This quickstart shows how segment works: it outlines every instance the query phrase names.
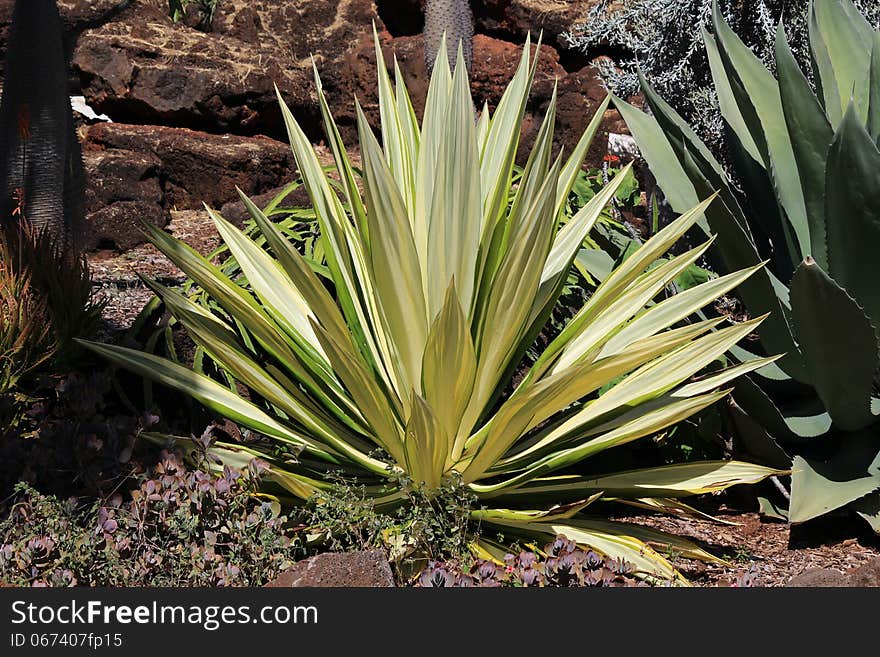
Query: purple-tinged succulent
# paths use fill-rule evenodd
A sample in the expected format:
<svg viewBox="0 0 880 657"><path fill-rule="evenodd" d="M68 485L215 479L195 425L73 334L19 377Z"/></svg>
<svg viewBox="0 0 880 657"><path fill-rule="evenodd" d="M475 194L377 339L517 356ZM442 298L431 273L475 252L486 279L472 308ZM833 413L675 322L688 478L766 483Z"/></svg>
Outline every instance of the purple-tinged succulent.
<svg viewBox="0 0 880 657"><path fill-rule="evenodd" d="M607 561L598 553L581 549L572 541L560 536L540 552L523 551L516 555L508 554L503 557L503 567L495 562L487 560L476 560L465 574L457 564L432 561L416 581L416 586L467 586L490 587L507 586L530 587L539 586L562 587L580 586L597 587L615 587L650 586L643 580L635 577L635 570L632 564L621 559Z"/></svg>

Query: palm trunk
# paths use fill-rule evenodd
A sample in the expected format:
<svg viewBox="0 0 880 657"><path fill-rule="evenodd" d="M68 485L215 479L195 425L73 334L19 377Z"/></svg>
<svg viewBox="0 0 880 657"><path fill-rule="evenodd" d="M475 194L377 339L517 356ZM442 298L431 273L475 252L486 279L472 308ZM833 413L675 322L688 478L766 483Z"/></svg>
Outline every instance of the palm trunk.
<svg viewBox="0 0 880 657"><path fill-rule="evenodd" d="M0 103L0 221L20 220L25 216L37 230L49 230L62 245L73 246L81 240L84 223L85 178L80 145L76 135L68 88L68 68L64 53L63 30L55 0L17 0L8 41L2 99Z"/></svg>
<svg viewBox="0 0 880 657"><path fill-rule="evenodd" d="M459 42L461 45L465 63L469 72L472 70L474 26L473 17L468 0L427 0L425 8L424 35L425 61L428 72L432 71L444 33L446 34L447 52L450 68L454 70Z"/></svg>

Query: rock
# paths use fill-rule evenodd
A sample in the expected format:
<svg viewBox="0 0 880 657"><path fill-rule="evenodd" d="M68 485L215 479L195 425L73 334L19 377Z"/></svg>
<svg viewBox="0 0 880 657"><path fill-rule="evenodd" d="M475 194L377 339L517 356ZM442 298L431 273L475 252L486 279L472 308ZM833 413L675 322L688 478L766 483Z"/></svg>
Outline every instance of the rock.
<svg viewBox="0 0 880 657"><path fill-rule="evenodd" d="M324 553L299 562L266 585L266 587L391 587L395 586L390 566L384 554L380 551L364 551L347 553Z"/></svg>
<svg viewBox="0 0 880 657"><path fill-rule="evenodd" d="M491 33L502 32L522 39L530 31L534 37L543 29L545 42L557 45L564 43L561 35L569 30L576 23L585 19L599 0L478 0L475 4L475 16L478 29Z"/></svg>
<svg viewBox="0 0 880 657"><path fill-rule="evenodd" d="M876 557L862 565L847 571L848 586L857 587L880 587L880 557Z"/></svg>
<svg viewBox="0 0 880 657"><path fill-rule="evenodd" d="M125 250L144 241L139 229L142 219L161 227L167 223L172 209L200 209L204 203L217 208L237 197L236 186L249 195L258 195L292 181L295 174L293 158L288 145L263 137L222 136L196 132L187 129L114 123L101 123L87 127L82 131L87 175L87 218L92 234L86 246Z"/></svg>
<svg viewBox="0 0 880 657"><path fill-rule="evenodd" d="M787 587L842 587L849 586L849 580L847 576L836 570L825 568L808 569L808 570L789 581Z"/></svg>
<svg viewBox="0 0 880 657"><path fill-rule="evenodd" d="M207 134L187 129L145 125L130 125L115 123L104 123L91 126L86 130L86 142L89 148L106 150L119 149L151 154L160 159L167 203L182 209L200 208L203 202L218 207L228 200L236 197L235 186L240 187L246 194L257 194L291 180L294 175L294 159L288 144L260 136L252 137Z"/></svg>
<svg viewBox="0 0 880 657"><path fill-rule="evenodd" d="M324 137L314 92L311 54L321 75L327 97L346 143L353 145L356 140L354 97L358 98L374 126L378 120L375 66L371 24L377 17L375 3L367 0L288 2L273 0L225 0L221 5L210 34L169 21L164 0L143 0L101 27L83 33L73 62L87 100L95 110L119 121L182 125L210 132L259 133L286 140L274 92L275 82L308 136L315 142ZM476 101L494 107L516 69L528 23L534 28L549 24L559 29L578 11L576 2L521 2L476 3L475 9L485 28L495 34L502 24L510 28L510 41L479 34L475 38L472 86ZM576 141L605 92L593 69L544 41L524 133L525 147L529 147L552 91L554 80L559 79L559 144ZM392 37L380 20L377 24L389 68L395 52L420 115L428 85L421 34ZM419 9L393 8L380 2L383 17L405 12L420 17Z"/></svg>
<svg viewBox="0 0 880 657"><path fill-rule="evenodd" d="M95 109L119 121L169 123L215 132L233 132L239 134L267 134L281 138L284 132L275 94L275 84L312 137L318 137L318 115L313 93L312 55L329 82L327 92L333 100L352 101L345 88L334 83L344 77L347 51L369 30L376 13L371 0L313 0L309 2L279 2L275 0L225 0L220 5L210 34L169 20L166 0L144 0L133 5L114 20L81 35L72 63L80 78L84 94Z"/></svg>
<svg viewBox="0 0 880 657"><path fill-rule="evenodd" d="M56 0L63 24L65 45L69 55L80 32L86 29L98 26L104 22L113 18L117 13L116 9L122 0ZM5 52L8 32L16 0L0 0L0 52ZM0 57L0 76L2 76L2 68L4 63Z"/></svg>
<svg viewBox="0 0 880 657"><path fill-rule="evenodd" d="M87 179L86 202L86 216L90 235L85 244L86 248L104 247L126 250L143 241L140 232L141 222L145 221L160 227L166 224L163 190L159 176L161 161L154 154L121 149L96 151L90 150L83 152Z"/></svg>
<svg viewBox="0 0 880 657"><path fill-rule="evenodd" d="M817 568L808 570L792 579L787 586L792 587L880 587L880 557L876 557L859 566L849 569L844 573L828 568Z"/></svg>

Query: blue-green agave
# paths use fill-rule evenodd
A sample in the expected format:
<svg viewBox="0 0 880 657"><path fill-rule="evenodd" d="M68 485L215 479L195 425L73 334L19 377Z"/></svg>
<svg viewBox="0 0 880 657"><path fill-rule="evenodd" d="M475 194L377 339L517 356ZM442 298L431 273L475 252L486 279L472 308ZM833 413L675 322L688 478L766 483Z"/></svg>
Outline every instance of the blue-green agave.
<svg viewBox="0 0 880 657"><path fill-rule="evenodd" d="M729 129L730 164L738 182L735 186L703 143L643 79L643 87L653 118L620 100L615 100L673 208L680 213L718 189L721 198L707 210L707 226L717 233L721 266L731 271L767 260L769 265L740 287L741 296L751 314L771 314L758 330L765 353L785 353L781 360L739 380L734 397L739 406L733 414L740 434L756 454L781 467L794 458L789 519L796 524L848 505L880 532L880 394L877 326L880 321L880 276L876 258L880 252L880 35L848 0L811 2L808 19L813 68L810 76L800 69L790 51L782 24L777 32L775 78L724 22L715 5L712 34L703 34L723 117Z"/></svg>

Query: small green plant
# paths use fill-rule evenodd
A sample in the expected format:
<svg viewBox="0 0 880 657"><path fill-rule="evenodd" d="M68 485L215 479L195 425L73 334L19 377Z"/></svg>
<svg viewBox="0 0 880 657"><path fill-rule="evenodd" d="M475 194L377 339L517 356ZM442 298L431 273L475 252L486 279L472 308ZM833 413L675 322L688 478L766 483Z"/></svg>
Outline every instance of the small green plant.
<svg viewBox="0 0 880 657"><path fill-rule="evenodd" d="M323 542L333 550L342 551L381 548L387 551L399 569L405 561L435 559L463 561L469 559L473 533L470 521L470 514L477 504L477 496L462 483L460 476L452 476L435 491L428 491L409 480L401 473L397 485L407 496L396 508L382 509L364 487L355 485L341 474L331 477L333 485L329 490L314 494L303 507L302 520L313 532L322 535Z"/></svg>
<svg viewBox="0 0 880 657"><path fill-rule="evenodd" d="M199 13L199 28L207 30L211 29L216 12L221 0L169 0L169 14L173 21L177 22L186 16L187 9L191 6L195 7Z"/></svg>

